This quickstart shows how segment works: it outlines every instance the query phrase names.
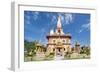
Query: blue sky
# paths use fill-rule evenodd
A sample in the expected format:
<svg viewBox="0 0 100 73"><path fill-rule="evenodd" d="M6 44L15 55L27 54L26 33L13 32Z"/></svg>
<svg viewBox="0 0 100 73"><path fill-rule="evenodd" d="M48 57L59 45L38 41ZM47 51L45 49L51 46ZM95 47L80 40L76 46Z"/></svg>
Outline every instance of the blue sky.
<svg viewBox="0 0 100 73"><path fill-rule="evenodd" d="M56 28L58 17L59 16L60 16L63 30L65 34L70 33L72 37L71 41L72 45L74 45L76 41L80 42L81 45L89 45L90 43L90 14L76 13L68 13L52 12L41 12L37 11L39 12L33 11L24 11L24 39L30 41L38 40L39 41L43 44L46 44L47 42L46 35L49 34L50 30L53 29L55 30Z"/></svg>

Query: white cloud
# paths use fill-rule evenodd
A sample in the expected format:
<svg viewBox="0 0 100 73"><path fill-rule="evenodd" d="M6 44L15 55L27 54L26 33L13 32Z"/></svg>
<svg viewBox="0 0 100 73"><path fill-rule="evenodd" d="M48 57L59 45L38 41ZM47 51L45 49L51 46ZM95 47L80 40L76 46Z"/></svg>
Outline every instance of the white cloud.
<svg viewBox="0 0 100 73"><path fill-rule="evenodd" d="M88 24L83 24L82 27L86 29L89 29L90 27L90 23L86 23Z"/></svg>
<svg viewBox="0 0 100 73"><path fill-rule="evenodd" d="M70 13L58 13L58 16L60 16L61 20L63 26L69 24L73 21L73 15ZM51 23L55 23L53 24L57 23L58 17L55 15L53 15L52 18Z"/></svg>
<svg viewBox="0 0 100 73"><path fill-rule="evenodd" d="M53 24L54 22L54 25L57 21L57 19L56 15L53 15L51 20L51 24Z"/></svg>
<svg viewBox="0 0 100 73"><path fill-rule="evenodd" d="M40 12L33 12L33 19L36 20L38 19L39 13Z"/></svg>
<svg viewBox="0 0 100 73"><path fill-rule="evenodd" d="M68 23L72 22L73 19L72 14L65 14L65 20L66 24L70 24Z"/></svg>
<svg viewBox="0 0 100 73"><path fill-rule="evenodd" d="M81 28L78 33L80 33L84 31L85 29L85 31L89 31L90 29L90 23L86 23L88 24L83 24L81 27Z"/></svg>
<svg viewBox="0 0 100 73"><path fill-rule="evenodd" d="M65 14L60 13L58 14L61 18L61 22L62 20L63 25L70 24L73 20L73 15L70 13L63 13Z"/></svg>

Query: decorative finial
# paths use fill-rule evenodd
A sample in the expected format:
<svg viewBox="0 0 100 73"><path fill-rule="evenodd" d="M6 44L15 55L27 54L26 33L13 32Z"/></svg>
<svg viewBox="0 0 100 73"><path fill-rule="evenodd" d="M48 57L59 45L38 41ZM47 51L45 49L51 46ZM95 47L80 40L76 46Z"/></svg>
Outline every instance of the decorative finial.
<svg viewBox="0 0 100 73"><path fill-rule="evenodd" d="M54 33L53 28L50 32L50 35L53 35Z"/></svg>

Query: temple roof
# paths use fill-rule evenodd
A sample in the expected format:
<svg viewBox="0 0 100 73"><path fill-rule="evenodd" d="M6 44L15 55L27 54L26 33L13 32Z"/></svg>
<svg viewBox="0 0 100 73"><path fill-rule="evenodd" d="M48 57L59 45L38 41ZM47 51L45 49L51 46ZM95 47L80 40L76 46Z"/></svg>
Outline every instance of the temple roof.
<svg viewBox="0 0 100 73"><path fill-rule="evenodd" d="M63 38L70 38L71 40L71 35L67 34L65 35L48 35L45 37L50 38L60 38L58 37Z"/></svg>
<svg viewBox="0 0 100 73"><path fill-rule="evenodd" d="M59 16L58 18L57 27L55 32L54 32L53 28L47 36L47 38L59 38L57 37L66 38L71 38L71 35L69 33L67 34L64 33L62 27L61 20Z"/></svg>

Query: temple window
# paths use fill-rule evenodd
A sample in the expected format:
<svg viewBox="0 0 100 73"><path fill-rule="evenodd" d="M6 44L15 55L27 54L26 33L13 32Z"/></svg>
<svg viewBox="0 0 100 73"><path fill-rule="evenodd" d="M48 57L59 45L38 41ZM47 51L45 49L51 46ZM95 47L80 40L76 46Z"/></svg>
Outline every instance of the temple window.
<svg viewBox="0 0 100 73"><path fill-rule="evenodd" d="M63 43L65 43L65 40L63 40Z"/></svg>

